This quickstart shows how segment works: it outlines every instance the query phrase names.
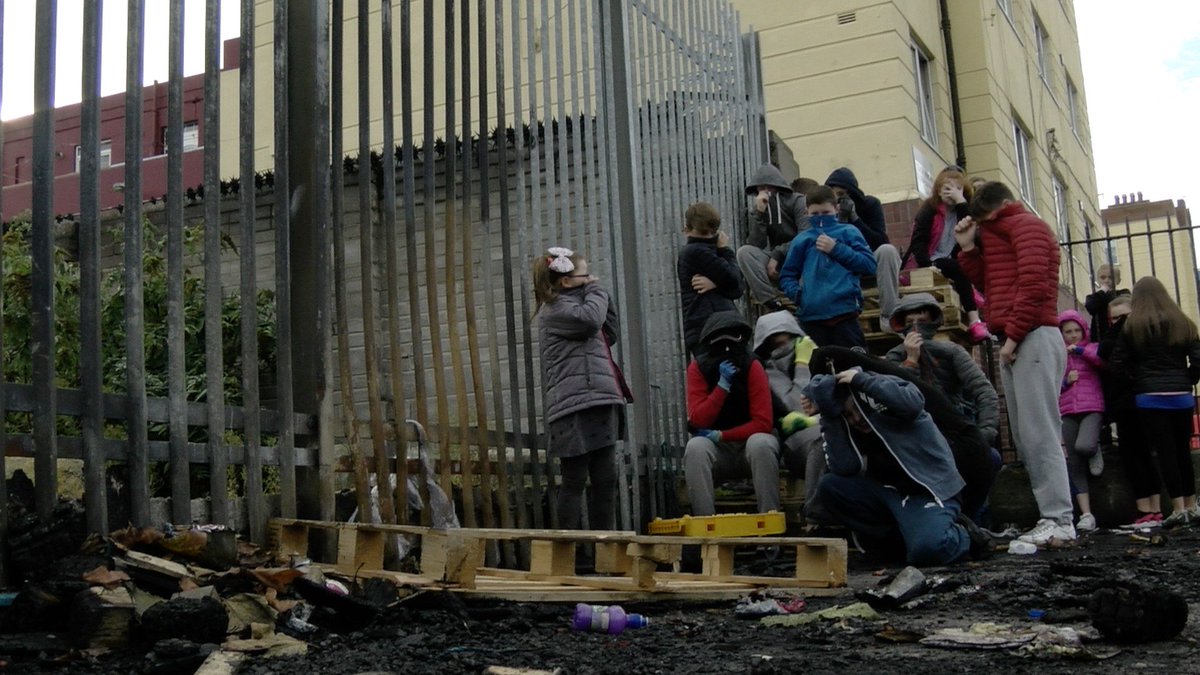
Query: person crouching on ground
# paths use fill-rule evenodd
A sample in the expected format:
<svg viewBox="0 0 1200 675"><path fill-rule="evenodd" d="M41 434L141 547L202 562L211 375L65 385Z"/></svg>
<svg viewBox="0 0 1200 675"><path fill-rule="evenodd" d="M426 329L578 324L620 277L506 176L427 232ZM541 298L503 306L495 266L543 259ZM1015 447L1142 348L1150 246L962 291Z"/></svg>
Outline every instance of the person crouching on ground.
<svg viewBox="0 0 1200 675"><path fill-rule="evenodd" d="M924 398L915 384L894 376L868 373L856 368L814 377L806 390L806 406L811 414L820 413L829 471L821 480L817 493L822 505L834 520L853 531L857 543L868 551L902 551L909 565L936 566L989 555L991 539L961 513L958 496L966 484L957 470L951 449L924 408Z"/></svg>
<svg viewBox="0 0 1200 675"><path fill-rule="evenodd" d="M687 404L689 428L693 436L687 444L684 457L685 477L693 516L715 515L714 478L722 480L751 475L759 512L780 510L779 481L779 442L773 433L771 393L763 366L750 355L751 328L738 312L718 312L709 317L701 333L697 354L687 369Z"/></svg>
<svg viewBox="0 0 1200 675"><path fill-rule="evenodd" d="M787 311L778 311L761 316L755 325L754 342L754 354L764 366L770 387L777 431L781 440L783 465L793 477L803 477L805 482L804 516L808 524L825 523L829 519L821 515L816 493L818 483L825 470L823 441L817 419L804 414L801 403L804 388L810 380L809 362L817 346L813 340L803 334L793 314Z"/></svg>

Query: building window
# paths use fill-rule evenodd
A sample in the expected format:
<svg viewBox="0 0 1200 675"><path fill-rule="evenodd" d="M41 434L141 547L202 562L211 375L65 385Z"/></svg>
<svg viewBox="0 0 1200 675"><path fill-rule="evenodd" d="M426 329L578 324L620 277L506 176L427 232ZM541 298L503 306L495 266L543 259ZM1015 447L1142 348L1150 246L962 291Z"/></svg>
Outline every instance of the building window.
<svg viewBox="0 0 1200 675"><path fill-rule="evenodd" d="M1080 129L1078 91L1070 77L1066 77L1066 89L1068 109L1069 122L1074 133L1079 137Z"/></svg>
<svg viewBox="0 0 1200 675"><path fill-rule="evenodd" d="M914 41L912 45L913 63L921 136L933 147L937 148L934 109L933 90L931 76L930 59Z"/></svg>
<svg viewBox="0 0 1200 675"><path fill-rule="evenodd" d="M1019 182L1019 188L1022 199L1031 207L1035 205L1033 184L1031 158L1029 152L1029 135L1018 121L1014 120L1013 127L1015 150L1015 159Z"/></svg>
<svg viewBox="0 0 1200 675"><path fill-rule="evenodd" d="M1069 214L1067 206L1066 190L1058 176L1054 175L1052 178L1052 184L1054 203L1055 217L1059 232L1059 237L1060 241L1068 242L1071 241L1071 236L1069 218Z"/></svg>
<svg viewBox="0 0 1200 675"><path fill-rule="evenodd" d="M1048 46L1049 36L1039 17L1035 13L1033 17L1034 34L1036 47L1036 54L1038 71L1042 80L1049 86L1049 61Z"/></svg>
<svg viewBox="0 0 1200 675"><path fill-rule="evenodd" d="M99 169L104 169L112 166L112 141L110 139L101 141L100 146ZM77 174L81 171L82 146L75 145L75 160L74 169Z"/></svg>
<svg viewBox="0 0 1200 675"><path fill-rule="evenodd" d="M1006 17L1011 21L1012 19L1011 0L997 0L997 4Z"/></svg>
<svg viewBox="0 0 1200 675"><path fill-rule="evenodd" d="M185 152L196 149L200 147L199 134L199 127L197 121L189 121L184 123L182 132L183 144L183 151ZM163 148L164 154L169 146L168 139L168 128L164 126L162 130Z"/></svg>

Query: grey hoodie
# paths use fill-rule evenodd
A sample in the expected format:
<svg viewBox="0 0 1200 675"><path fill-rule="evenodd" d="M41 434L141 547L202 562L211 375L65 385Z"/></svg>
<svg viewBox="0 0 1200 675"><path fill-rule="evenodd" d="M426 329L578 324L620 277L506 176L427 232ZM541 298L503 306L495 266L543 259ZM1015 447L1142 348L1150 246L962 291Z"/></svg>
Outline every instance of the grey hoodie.
<svg viewBox="0 0 1200 675"><path fill-rule="evenodd" d="M790 185L775 166L766 163L757 169L745 189L747 196L756 197L760 186L770 186L778 189L768 201L767 211L761 213L752 207L750 211L750 228L747 243L756 247L770 250L773 256L781 263L793 238L800 232L808 228L805 197L792 191Z"/></svg>

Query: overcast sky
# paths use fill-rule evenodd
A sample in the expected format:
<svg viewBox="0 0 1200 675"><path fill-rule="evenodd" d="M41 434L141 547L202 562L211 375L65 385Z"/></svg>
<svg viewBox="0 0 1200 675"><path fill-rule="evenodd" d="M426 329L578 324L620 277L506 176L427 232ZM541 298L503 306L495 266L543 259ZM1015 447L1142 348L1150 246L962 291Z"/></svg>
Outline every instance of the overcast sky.
<svg viewBox="0 0 1200 675"><path fill-rule="evenodd" d="M1195 0L1144 0L1133 5L1126 0L1076 0L1075 4L1099 194L1096 199L1102 207L1112 203L1113 195L1141 191L1147 199L1200 198L1200 173L1195 158L1200 157L1200 135L1195 129L1200 103L1200 3ZM5 3L3 97L0 118L7 119L32 113L33 0L11 0ZM58 70L55 101L60 105L80 100L79 36L81 32L83 0L58 0ZM102 91L104 95L123 90L126 4L121 0L106 0ZM147 0L145 82L167 80L167 0ZM185 26L195 27L185 37L185 74L203 72L202 32L204 0L186 0ZM239 30L236 0L223 0L222 39L236 36Z"/></svg>

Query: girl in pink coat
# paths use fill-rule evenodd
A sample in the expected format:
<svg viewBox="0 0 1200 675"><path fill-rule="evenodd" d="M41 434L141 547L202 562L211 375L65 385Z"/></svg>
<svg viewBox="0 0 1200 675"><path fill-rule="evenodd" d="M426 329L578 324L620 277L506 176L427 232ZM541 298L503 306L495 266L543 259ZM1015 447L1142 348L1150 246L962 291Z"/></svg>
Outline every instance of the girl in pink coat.
<svg viewBox="0 0 1200 675"><path fill-rule="evenodd" d="M1098 344L1089 342L1088 325L1077 311L1069 310L1059 315L1058 320L1067 351L1067 364L1062 383L1059 406L1062 417L1062 436L1066 451L1069 477L1081 514L1075 528L1080 531L1096 530L1096 521L1090 510L1088 475L1099 476L1103 470L1103 457L1098 444L1104 409L1104 402L1099 370L1104 364L1097 354Z"/></svg>

